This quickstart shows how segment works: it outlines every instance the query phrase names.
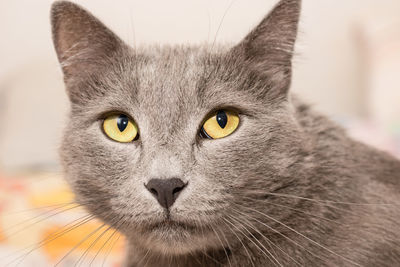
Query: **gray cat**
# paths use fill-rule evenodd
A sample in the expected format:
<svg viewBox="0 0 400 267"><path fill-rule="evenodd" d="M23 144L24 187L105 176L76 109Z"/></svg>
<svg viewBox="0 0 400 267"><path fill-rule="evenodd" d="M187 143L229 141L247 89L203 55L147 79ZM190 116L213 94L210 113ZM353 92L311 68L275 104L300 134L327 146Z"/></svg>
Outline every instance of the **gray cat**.
<svg viewBox="0 0 400 267"><path fill-rule="evenodd" d="M70 119L63 138L61 156L67 179L79 201L94 215L123 233L128 241L126 266L395 266L400 264L400 215L398 203L400 198L400 162L389 155L350 139L343 130L325 117L318 114L289 93L291 81L291 64L301 6L301 0L281 0L269 15L241 42L232 48L204 46L158 46L132 49L87 11L70 2L57 2L53 4L51 16L55 48L64 73L65 82L71 105Z"/></svg>

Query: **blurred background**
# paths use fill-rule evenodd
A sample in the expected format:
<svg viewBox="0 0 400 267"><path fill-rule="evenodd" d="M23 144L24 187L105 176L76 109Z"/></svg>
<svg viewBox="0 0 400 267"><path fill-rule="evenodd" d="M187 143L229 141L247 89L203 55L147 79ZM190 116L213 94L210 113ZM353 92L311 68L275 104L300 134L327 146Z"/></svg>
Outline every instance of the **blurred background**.
<svg viewBox="0 0 400 267"><path fill-rule="evenodd" d="M319 110L345 126L354 137L400 157L400 0L322 0L318 1L304 0L297 51L294 63L294 78L292 90ZM0 179L0 210L10 210L27 206L54 205L72 198L61 184L57 151L61 133L68 111L68 101L63 87L62 76L51 41L49 18L51 0L32 1L28 0L0 0L0 123ZM258 23L278 0L218 0L198 0L192 1L178 0L160 1L118 0L114 1L84 0L75 1L88 9L129 44L169 43L198 43L209 42L234 43L243 38L248 31ZM53 260L60 256L63 246L62 241L56 251L49 252ZM0 228L13 223L15 219L2 220ZM23 241L12 238L14 246L26 242L26 235ZM47 228L39 231L31 239L36 240Z"/></svg>

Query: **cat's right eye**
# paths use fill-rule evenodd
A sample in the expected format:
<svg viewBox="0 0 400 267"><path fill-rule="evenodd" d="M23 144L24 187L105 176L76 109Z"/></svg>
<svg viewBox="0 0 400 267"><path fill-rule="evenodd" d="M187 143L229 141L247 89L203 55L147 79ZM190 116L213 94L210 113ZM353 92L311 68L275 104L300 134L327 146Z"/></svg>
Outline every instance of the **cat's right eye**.
<svg viewBox="0 0 400 267"><path fill-rule="evenodd" d="M105 134L110 138L115 141L122 143L128 143L138 139L139 135L138 131L138 127L134 121L124 114L114 114L105 118L103 125L103 129Z"/></svg>

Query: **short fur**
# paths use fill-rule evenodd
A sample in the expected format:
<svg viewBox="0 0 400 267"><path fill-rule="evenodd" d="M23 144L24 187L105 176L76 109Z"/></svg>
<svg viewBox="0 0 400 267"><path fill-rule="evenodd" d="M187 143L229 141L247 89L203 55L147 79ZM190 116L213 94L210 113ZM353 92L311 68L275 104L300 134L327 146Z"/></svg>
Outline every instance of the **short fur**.
<svg viewBox="0 0 400 267"><path fill-rule="evenodd" d="M266 18L240 43L232 48L203 46L157 46L133 49L124 43L91 14L74 4L67 2L54 2L51 15L55 48L65 75L65 83L71 102L71 112L62 143L61 156L67 179L78 199L90 212L122 232L128 240L127 266L338 266L394 266L400 262L400 215L398 209L400 182L400 162L387 154L350 139L342 129L325 117L315 112L289 93L291 77L291 64L301 5L301 0L282 0ZM241 124L235 133L223 139L207 140L198 136L202 122L211 111L229 107L240 114ZM140 140L125 144L114 142L105 136L101 129L102 120L107 112L119 111L130 115L139 126ZM167 214L144 185L152 178L160 179L179 178L188 184Z"/></svg>

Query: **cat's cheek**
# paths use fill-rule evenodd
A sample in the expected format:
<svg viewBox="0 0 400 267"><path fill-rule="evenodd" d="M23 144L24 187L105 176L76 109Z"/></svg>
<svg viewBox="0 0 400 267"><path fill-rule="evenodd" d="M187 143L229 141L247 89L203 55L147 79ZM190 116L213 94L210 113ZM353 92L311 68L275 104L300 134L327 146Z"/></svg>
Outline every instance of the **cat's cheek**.
<svg viewBox="0 0 400 267"><path fill-rule="evenodd" d="M93 125L84 130L80 129L70 129L68 134L69 138L65 138L62 149L64 151L62 157L64 162L66 162L65 167L68 171L75 173L76 179L80 177L87 177L95 181L102 181L101 183L106 185L114 181L123 179L126 177L130 177L133 170L132 166L136 166L139 161L141 152L140 146L133 144L124 144L115 142L106 138L101 131L97 127Z"/></svg>

